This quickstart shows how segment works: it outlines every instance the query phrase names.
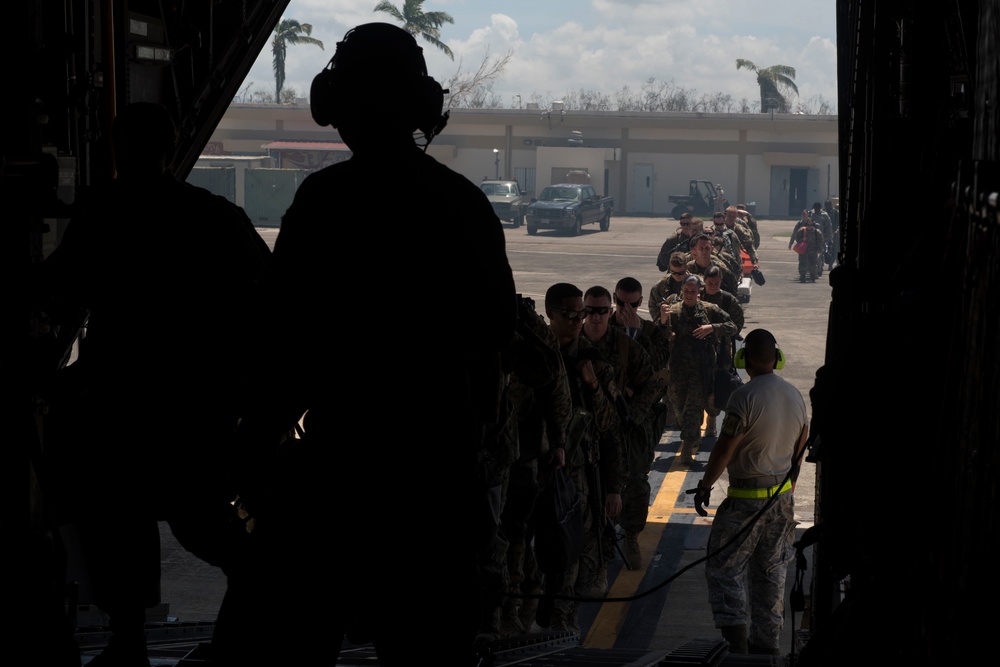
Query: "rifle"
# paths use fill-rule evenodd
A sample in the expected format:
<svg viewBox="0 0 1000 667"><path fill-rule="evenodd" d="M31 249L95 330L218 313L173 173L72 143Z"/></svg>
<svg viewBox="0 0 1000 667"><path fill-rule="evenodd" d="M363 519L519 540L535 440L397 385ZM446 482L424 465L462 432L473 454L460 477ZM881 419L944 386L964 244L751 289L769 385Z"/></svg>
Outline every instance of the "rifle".
<svg viewBox="0 0 1000 667"><path fill-rule="evenodd" d="M591 507L598 546L598 562L599 568L605 566L604 541L605 531L610 531L606 534L615 535L613 543L618 554L627 569L632 568L617 538L617 527L605 511L604 507L605 489L600 470L600 440L599 436L590 439L586 460L586 472L588 481L589 493L588 501Z"/></svg>

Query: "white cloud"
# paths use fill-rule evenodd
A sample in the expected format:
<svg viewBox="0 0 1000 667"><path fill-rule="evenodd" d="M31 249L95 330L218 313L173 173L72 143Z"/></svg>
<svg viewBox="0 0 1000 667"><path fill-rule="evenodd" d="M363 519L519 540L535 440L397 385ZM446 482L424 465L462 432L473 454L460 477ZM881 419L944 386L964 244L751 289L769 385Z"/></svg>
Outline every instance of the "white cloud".
<svg viewBox="0 0 1000 667"><path fill-rule="evenodd" d="M626 84L636 91L650 77L705 94L720 92L755 100L758 94L754 75L735 69L736 58L747 58L763 67L781 63L795 67L802 100L820 94L830 103L836 102L835 0L609 0L572 0L509 0L490 4L477 0L429 0L424 9L450 12L456 23L442 27L442 37L456 55L454 62L426 43L422 43L430 74L441 81L454 74L460 62L466 71L479 65L487 48L495 56L512 49L513 56L502 79L493 88L506 104L517 94L527 101L534 92L554 99L582 88L612 95ZM351 26L372 21L393 22L387 14L372 12L377 0L292 0L285 15L314 25L313 36L325 41L325 52L307 45L288 48L287 83L306 96L313 76L328 62L338 41ZM273 89L269 44L248 76L260 87Z"/></svg>

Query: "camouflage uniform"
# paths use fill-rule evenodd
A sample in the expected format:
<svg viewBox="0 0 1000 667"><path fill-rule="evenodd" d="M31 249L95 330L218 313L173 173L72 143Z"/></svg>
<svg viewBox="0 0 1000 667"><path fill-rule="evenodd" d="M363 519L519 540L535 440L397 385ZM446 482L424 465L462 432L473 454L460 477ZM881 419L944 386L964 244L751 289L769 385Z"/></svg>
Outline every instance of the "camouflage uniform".
<svg viewBox="0 0 1000 667"><path fill-rule="evenodd" d="M725 262L720 259L713 258L711 263L719 267L722 278L721 288L725 291L730 293L734 296L738 297L739 291L739 285L742 274L738 277L726 266ZM691 274L702 276L708 267L703 267L698 264L696 260L691 260L686 267Z"/></svg>
<svg viewBox="0 0 1000 667"><path fill-rule="evenodd" d="M761 516L757 515L769 499L726 498L718 508L713 521L707 551L712 554L734 539L749 522L754 525L741 535L735 545L711 557L706 566L710 602L716 627L722 628L741 625L750 626L750 642L758 647L777 650L783 622L785 580L789 564L794 555L793 541L795 524L792 493L787 492L778 496L773 505ZM747 570L750 574L750 601L747 600Z"/></svg>
<svg viewBox="0 0 1000 667"><path fill-rule="evenodd" d="M600 565L603 559L599 534L603 528L603 508L598 516L594 506L603 507L604 499L594 497L588 475L599 475L605 493L621 493L626 477L620 434L620 424L615 405L619 393L614 378L614 368L600 360L592 361L599 383L597 390L591 391L582 381L576 368L578 360L591 357L592 345L582 335L561 349L568 376L574 413L582 410L590 414L593 422L597 453L584 451L581 443L568 441L566 453L566 469L584 500L584 545L578 560L569 567L558 592L565 596L586 597L601 589L598 575L606 572ZM579 603L571 600L555 600L550 628L578 631Z"/></svg>
<svg viewBox="0 0 1000 667"><path fill-rule="evenodd" d="M751 261L754 265L758 265L758 258L753 240L753 235L748 228L736 220L731 228L739 242L740 247L746 251Z"/></svg>
<svg viewBox="0 0 1000 667"><path fill-rule="evenodd" d="M693 453L700 441L702 421L712 387L711 379L717 363L717 351L721 336L735 336L737 327L726 312L714 304L700 302L689 308L679 301L670 307L669 336L671 341L669 362L670 380L668 395L675 412L676 421L681 425L681 436L684 458ZM711 323L716 333L700 340L692 335L695 328Z"/></svg>
<svg viewBox="0 0 1000 667"><path fill-rule="evenodd" d="M833 241L833 237L834 229L832 220L830 216L826 211L822 209L818 212L814 210L810 215L823 236L824 240L824 248L819 261L819 275L821 275L823 270L824 264L827 263L827 255L830 250L830 246ZM832 266L832 256L829 262Z"/></svg>
<svg viewBox="0 0 1000 667"><path fill-rule="evenodd" d="M672 275L667 275L659 280L650 290L647 300L649 311L653 322L660 322L660 306L667 301L669 296L679 294L682 282L674 279Z"/></svg>
<svg viewBox="0 0 1000 667"><path fill-rule="evenodd" d="M736 258L740 251L736 250L736 254L727 250L724 243L720 247L713 242L714 247L713 254L713 258L717 259L721 262L733 273L734 277L742 277L743 273L743 265L742 256Z"/></svg>
<svg viewBox="0 0 1000 667"><path fill-rule="evenodd" d="M547 465L551 450L565 447L566 434L572 413L572 404L567 374L559 350L558 341L543 319L531 309L522 308L519 326L507 365L511 371L508 392L513 414L514 441L517 449L509 470L502 507L500 536L507 544L505 555L506 579L499 579L514 596L504 597L498 631L503 636L530 630L537 606L537 598L522 599L520 595L536 595L542 592L543 581L531 545L532 532L531 511L539 489L539 465Z"/></svg>
<svg viewBox="0 0 1000 667"><path fill-rule="evenodd" d="M608 332L598 341L592 342L601 352L606 362L615 368L616 384L626 396L627 420L623 425L628 480L623 491L622 510L619 522L626 531L636 533L644 528L648 511L650 492L648 474L652 461L650 422L653 412L653 404L661 394L662 385L655 375L650 357L641 344L631 338L620 328L609 326Z"/></svg>
<svg viewBox="0 0 1000 667"><path fill-rule="evenodd" d="M822 254L824 247L824 241L822 233L814 226L797 225L789 242L789 249L793 245L804 240L807 244L806 252L798 256L798 269L800 277L800 281L804 282L808 278L813 281L820 276L822 265Z"/></svg>
<svg viewBox="0 0 1000 667"><path fill-rule="evenodd" d="M736 333L731 336L720 336L719 358L717 362L717 368L730 369L732 365L732 355L735 350L734 340L745 325L745 316L743 308L739 301L727 292L721 290L713 295L705 294L701 297L704 302L717 305L728 313L736 327ZM712 425L725 406L716 406L714 394L710 396L708 406L706 410ZM715 429L709 429L709 435Z"/></svg>
<svg viewBox="0 0 1000 667"><path fill-rule="evenodd" d="M752 236L755 249L759 249L761 239L758 226L758 223L755 217L747 211L741 209L738 217L740 221L750 232Z"/></svg>
<svg viewBox="0 0 1000 667"><path fill-rule="evenodd" d="M669 260L671 255L675 252L690 252L690 247L691 241L694 235L688 236L679 230L674 236L668 237L661 247L657 257L657 266L660 271L664 272L669 270Z"/></svg>
<svg viewBox="0 0 1000 667"><path fill-rule="evenodd" d="M636 431L634 441L630 438L627 449L627 458L629 477L623 497L623 506L619 522L625 532L625 553L630 569L639 569L642 561L637 535L644 529L648 513L650 490L648 477L655 455L655 451L666 425L666 404L661 401L666 396L667 378L667 362L669 355L669 344L664 330L649 320L640 320L640 327L632 328L620 324L616 312L610 319L610 326L624 333L641 346L650 360L656 391L649 409L645 426L645 447L642 447Z"/></svg>

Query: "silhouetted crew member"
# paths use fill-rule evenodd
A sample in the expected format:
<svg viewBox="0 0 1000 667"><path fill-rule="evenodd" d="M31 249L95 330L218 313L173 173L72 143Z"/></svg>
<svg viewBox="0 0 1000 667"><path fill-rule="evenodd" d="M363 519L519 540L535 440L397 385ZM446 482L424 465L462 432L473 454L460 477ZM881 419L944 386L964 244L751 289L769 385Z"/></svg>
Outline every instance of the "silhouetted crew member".
<svg viewBox="0 0 1000 667"><path fill-rule="evenodd" d="M177 181L168 169L175 150L176 129L167 110L153 103L134 103L124 108L114 120L112 131L117 178L80 202L61 243L41 266L40 280L45 309L58 321L76 312L90 311L78 361L67 368L80 392L57 424L56 442L74 462L80 483L67 520L78 519L82 551L93 585L96 604L109 616L113 635L107 648L91 665L146 664L145 609L159 603L159 520L167 520L182 545L203 559L225 568L232 563L224 537L231 492L225 488L218 453L221 443L233 433L237 420L236 390L246 351L247 311L255 281L260 277L269 251L241 208L206 190ZM191 242L184 243L174 228L180 223L193 229Z"/></svg>
<svg viewBox="0 0 1000 667"><path fill-rule="evenodd" d="M422 52L411 35L390 24L371 23L350 30L311 87L311 110L316 123L335 127L354 155L311 175L303 182L283 220L265 280L260 332L266 348L264 380L253 387L255 401L240 429L240 490L260 532L257 553L234 595L226 597L216 630L217 646L228 664L274 659L276 664L305 664L320 654L333 663L342 637L373 642L381 665L413 665L413 649L444 630L448 640L436 643L435 658L442 664L462 665L471 660L480 604L476 556L494 536L480 466L488 438L497 437L502 375L499 352L512 340L517 316L517 301L501 225L488 200L475 184L425 154L413 135L418 131L428 143L445 125L442 87L427 74ZM439 223L438 213L403 198L384 196L385 175L402 173L414 192L447 192L463 223L449 229L447 242L432 231ZM304 414L305 438L291 450L285 487L275 465L275 442ZM441 297L462 317L442 318ZM395 311L389 321L379 314L388 298ZM430 608L462 610L444 619ZM348 323L335 315L338 311L353 314Z"/></svg>

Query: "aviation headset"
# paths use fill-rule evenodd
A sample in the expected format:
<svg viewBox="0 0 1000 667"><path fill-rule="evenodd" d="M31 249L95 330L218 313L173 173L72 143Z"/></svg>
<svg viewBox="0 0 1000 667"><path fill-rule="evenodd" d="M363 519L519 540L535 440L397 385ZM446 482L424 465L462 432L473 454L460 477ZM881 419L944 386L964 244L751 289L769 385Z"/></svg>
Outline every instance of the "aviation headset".
<svg viewBox="0 0 1000 667"><path fill-rule="evenodd" d="M775 339L769 331L762 329L756 329L748 334L746 338L761 336L765 336L775 345L775 359L773 368L779 370L783 369L785 365L785 357L783 351L778 347ZM745 369L747 355L745 347L741 347L734 356L734 364L737 369Z"/></svg>
<svg viewBox="0 0 1000 667"><path fill-rule="evenodd" d="M347 32L328 64L312 81L310 96L311 113L317 124L337 128L353 115L361 113L358 107L366 103L376 108L386 105L398 111L413 130L419 130L428 142L443 130L448 120L448 112L442 113L445 90L428 74L421 48L410 34L398 27L384 23L371 23L358 26Z"/></svg>

